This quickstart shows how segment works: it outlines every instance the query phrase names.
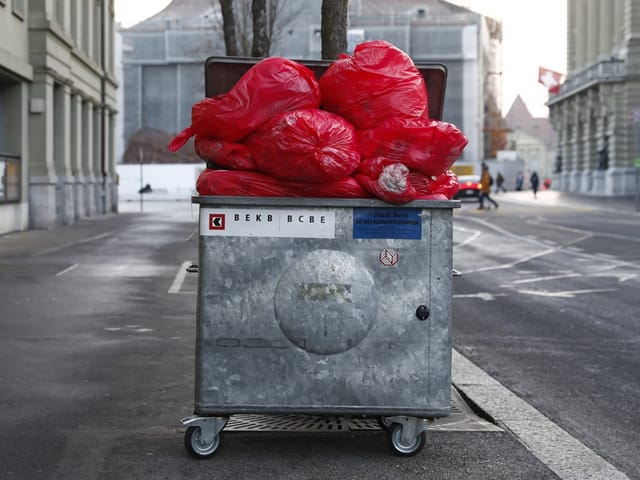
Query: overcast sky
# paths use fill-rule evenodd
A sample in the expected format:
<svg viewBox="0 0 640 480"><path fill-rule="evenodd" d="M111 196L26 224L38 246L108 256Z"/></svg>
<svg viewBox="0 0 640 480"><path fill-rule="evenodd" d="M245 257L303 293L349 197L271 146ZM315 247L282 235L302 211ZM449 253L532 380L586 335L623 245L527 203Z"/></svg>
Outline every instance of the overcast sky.
<svg viewBox="0 0 640 480"><path fill-rule="evenodd" d="M545 87L538 83L538 67L542 66L566 74L566 0L448 0L503 22L503 103L502 108L505 115L519 93L534 116L548 116L548 110L544 104L548 97ZM115 0L115 11L116 19L124 27L128 27L151 16L164 8L172 0Z"/></svg>

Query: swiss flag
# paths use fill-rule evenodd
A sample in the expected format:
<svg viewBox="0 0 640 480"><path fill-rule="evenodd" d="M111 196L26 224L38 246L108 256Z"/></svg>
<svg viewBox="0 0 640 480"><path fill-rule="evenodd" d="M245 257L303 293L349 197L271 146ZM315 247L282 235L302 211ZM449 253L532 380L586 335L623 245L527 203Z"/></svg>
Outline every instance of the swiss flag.
<svg viewBox="0 0 640 480"><path fill-rule="evenodd" d="M560 82L563 74L543 67L539 67L539 83L541 83L547 88L549 93L553 93L555 94L559 93L560 86Z"/></svg>

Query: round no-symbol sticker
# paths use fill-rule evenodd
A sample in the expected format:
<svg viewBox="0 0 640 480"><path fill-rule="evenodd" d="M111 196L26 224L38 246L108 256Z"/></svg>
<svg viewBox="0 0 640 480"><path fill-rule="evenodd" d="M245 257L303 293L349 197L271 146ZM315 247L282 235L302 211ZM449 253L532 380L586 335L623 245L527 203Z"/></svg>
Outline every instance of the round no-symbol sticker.
<svg viewBox="0 0 640 480"><path fill-rule="evenodd" d="M379 258L381 263L385 266L392 266L397 263L399 258L398 254L395 250L391 249L385 249L381 251Z"/></svg>

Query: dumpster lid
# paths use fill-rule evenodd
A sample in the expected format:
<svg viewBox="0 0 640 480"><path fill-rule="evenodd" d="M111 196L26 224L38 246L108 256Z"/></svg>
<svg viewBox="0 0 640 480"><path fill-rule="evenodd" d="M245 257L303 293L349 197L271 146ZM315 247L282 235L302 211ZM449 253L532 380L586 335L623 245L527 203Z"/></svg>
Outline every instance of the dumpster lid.
<svg viewBox="0 0 640 480"><path fill-rule="evenodd" d="M192 203L204 206L211 205L217 206L222 205L255 206L265 207L272 206L279 206L291 208L320 207L372 208L418 208L431 209L460 208L460 200L417 200L401 205L393 204L376 199L328 198L292 197L257 197L235 196L206 196L194 195L192 199Z"/></svg>
<svg viewBox="0 0 640 480"><path fill-rule="evenodd" d="M206 59L205 64L205 97L211 97L229 91L247 70L263 58L213 56ZM428 96L429 117L436 120L441 120L444 106L445 91L447 75L447 69L444 64L436 63L428 63L416 61L415 65L424 77ZM319 80L332 62L331 60L293 60L310 68Z"/></svg>

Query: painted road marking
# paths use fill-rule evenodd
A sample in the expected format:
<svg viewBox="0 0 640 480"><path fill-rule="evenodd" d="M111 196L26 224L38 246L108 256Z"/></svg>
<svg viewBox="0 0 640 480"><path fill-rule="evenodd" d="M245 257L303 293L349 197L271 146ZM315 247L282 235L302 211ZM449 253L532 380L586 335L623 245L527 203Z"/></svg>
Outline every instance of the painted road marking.
<svg viewBox="0 0 640 480"><path fill-rule="evenodd" d="M633 242L640 242L639 238L627 236L625 235L613 234L605 232L598 232L587 230L574 228L558 225L544 221L541 222L539 221L528 220L526 223L536 225L543 226L546 228L554 228L560 230L576 233L581 233L586 235L590 237L594 236L603 237ZM629 224L634 225L633 223L622 223L629 225ZM611 223L616 223L614 222L608 222Z"/></svg>
<svg viewBox="0 0 640 480"><path fill-rule="evenodd" d="M111 233L104 233L90 237L77 241L64 243L60 245L43 250L32 254L31 257L36 257L61 250L65 248L81 244L90 242L96 240L107 237L111 235Z"/></svg>
<svg viewBox="0 0 640 480"><path fill-rule="evenodd" d="M470 236L463 241L454 245L454 248L459 248L464 246L472 242L482 235L482 232L479 230L471 230L463 227L455 226L454 225L454 229L466 233L470 233Z"/></svg>
<svg viewBox="0 0 640 480"><path fill-rule="evenodd" d="M619 282L626 282L626 281L637 277L639 275L635 273L617 273L613 272L611 273L599 272L601 273L596 273L590 274L590 276L605 277L610 277L617 278Z"/></svg>
<svg viewBox="0 0 640 480"><path fill-rule="evenodd" d="M507 294L502 294L486 292L479 292L472 294L454 294L452 298L477 298L486 301L493 301L498 297L507 296Z"/></svg>
<svg viewBox="0 0 640 480"><path fill-rule="evenodd" d="M581 274L577 273L566 273L568 274L556 275L552 275L541 277L537 277L525 279L517 280L512 283L517 284L530 283L551 280L581 276Z"/></svg>
<svg viewBox="0 0 640 480"><path fill-rule="evenodd" d="M187 272L187 268L192 262L187 260L182 263L178 269L175 277L168 291L169 294L173 294L180 293L180 290L184 282Z"/></svg>
<svg viewBox="0 0 640 480"><path fill-rule="evenodd" d="M531 295L548 297L567 298L573 298L577 295L595 293L600 293L616 291L616 289L606 288L608 289L590 289L567 291L560 291L554 292L543 290L518 290L518 293Z"/></svg>
<svg viewBox="0 0 640 480"><path fill-rule="evenodd" d="M80 265L77 263L74 264L60 271L56 274L56 277L59 277L70 271L71 271L78 267Z"/></svg>
<svg viewBox="0 0 640 480"><path fill-rule="evenodd" d="M196 226L193 231L185 240L185 241L189 241L190 240L198 233L200 227Z"/></svg>
<svg viewBox="0 0 640 480"><path fill-rule="evenodd" d="M630 480L627 476L577 439L568 433L550 419L513 393L476 365L454 349L452 361L452 380L454 385L494 419L498 425L511 431L526 448L563 480L601 479L606 480Z"/></svg>
<svg viewBox="0 0 640 480"><path fill-rule="evenodd" d="M615 267L629 267L635 269L640 269L640 265L627 261L618 259L614 256L607 258L602 254L589 254L569 246L595 236L591 233L587 233L560 246L553 246L541 251L507 263L491 266L479 268L462 272L463 274L508 269L525 262L554 253L561 252L569 254L584 260L599 262L613 263ZM480 219L468 218L467 220L483 225L488 229L498 233L503 236L515 239L523 243L530 243L540 247L542 242L519 235L515 234ZM454 250L459 246L470 243L468 240L454 246Z"/></svg>

